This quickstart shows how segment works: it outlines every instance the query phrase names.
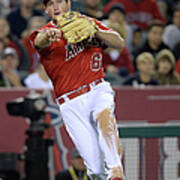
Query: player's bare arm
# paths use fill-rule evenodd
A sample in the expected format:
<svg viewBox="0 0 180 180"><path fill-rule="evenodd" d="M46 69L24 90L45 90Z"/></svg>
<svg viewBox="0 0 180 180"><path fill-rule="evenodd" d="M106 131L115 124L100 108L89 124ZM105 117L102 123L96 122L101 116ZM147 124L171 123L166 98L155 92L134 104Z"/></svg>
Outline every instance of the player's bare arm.
<svg viewBox="0 0 180 180"><path fill-rule="evenodd" d="M104 41L106 45L110 46L109 47L121 49L123 46L124 48L125 43L124 39L117 33L113 31L112 32L110 31L97 30L99 31L96 33L97 37Z"/></svg>
<svg viewBox="0 0 180 180"><path fill-rule="evenodd" d="M60 30L53 28L51 28L43 32L39 32L35 39L35 46L38 48L42 48L46 47L52 42L56 42L60 40L62 34Z"/></svg>

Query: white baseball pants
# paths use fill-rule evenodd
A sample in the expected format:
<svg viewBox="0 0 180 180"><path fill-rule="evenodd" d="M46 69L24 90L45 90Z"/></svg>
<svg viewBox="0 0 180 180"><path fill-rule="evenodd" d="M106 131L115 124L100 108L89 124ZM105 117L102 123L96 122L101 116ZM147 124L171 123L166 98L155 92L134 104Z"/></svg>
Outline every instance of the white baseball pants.
<svg viewBox="0 0 180 180"><path fill-rule="evenodd" d="M121 166L122 167L120 154L119 156L118 151L117 144L114 133L111 134L108 141L104 135L97 119L98 114L106 109L109 109L113 118L114 118L114 92L111 87L109 83L105 81L97 85L90 84L91 88L90 91L70 100L66 98L66 102L62 104L58 104L60 109L61 114L67 130L74 143L78 150L86 165L88 170L88 174L108 174L107 168L110 172L113 167ZM116 132L117 134L117 129L115 125ZM108 125L111 126L111 124Z"/></svg>

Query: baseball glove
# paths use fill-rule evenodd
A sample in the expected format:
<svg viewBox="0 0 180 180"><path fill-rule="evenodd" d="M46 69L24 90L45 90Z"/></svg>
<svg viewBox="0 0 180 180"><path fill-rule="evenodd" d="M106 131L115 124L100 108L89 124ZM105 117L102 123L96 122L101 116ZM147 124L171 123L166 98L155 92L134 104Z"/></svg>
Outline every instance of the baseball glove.
<svg viewBox="0 0 180 180"><path fill-rule="evenodd" d="M66 38L68 42L74 44L82 41L89 38L90 39L92 39L97 31L98 29L98 28L95 22L89 18L83 15L82 15L78 12L73 11L69 11L69 12L63 14L57 17L57 23L58 27L64 34L65 40Z"/></svg>

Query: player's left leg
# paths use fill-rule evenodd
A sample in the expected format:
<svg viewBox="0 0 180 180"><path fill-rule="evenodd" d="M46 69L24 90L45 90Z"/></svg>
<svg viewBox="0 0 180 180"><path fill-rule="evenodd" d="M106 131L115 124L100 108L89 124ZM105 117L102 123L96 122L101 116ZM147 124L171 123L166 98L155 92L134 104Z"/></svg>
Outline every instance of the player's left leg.
<svg viewBox="0 0 180 180"><path fill-rule="evenodd" d="M109 107L105 109L98 113L96 118L98 123L97 128L99 132L99 141L101 148L105 149L104 150L105 158L106 164L107 162L108 174L108 180L110 179L110 180L114 178L123 178L123 170L121 162L122 151L118 134L115 117L114 116L113 109Z"/></svg>
<svg viewBox="0 0 180 180"><path fill-rule="evenodd" d="M117 129L115 116L114 115L114 94L112 89L108 83L101 83L97 89L94 89L94 105L93 118L96 123L96 127L99 135L99 144L104 154L105 158L105 160L108 172L108 179L119 178L119 180L122 180L124 176L123 173L123 169L121 161L122 150L120 144L120 142Z"/></svg>

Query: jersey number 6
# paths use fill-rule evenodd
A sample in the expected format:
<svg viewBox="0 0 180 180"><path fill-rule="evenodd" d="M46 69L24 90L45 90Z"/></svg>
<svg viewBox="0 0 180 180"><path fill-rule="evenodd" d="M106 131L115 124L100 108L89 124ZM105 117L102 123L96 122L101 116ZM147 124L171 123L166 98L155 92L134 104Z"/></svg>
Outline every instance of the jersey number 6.
<svg viewBox="0 0 180 180"><path fill-rule="evenodd" d="M92 71L99 71L101 69L102 63L102 54L99 52L95 53L94 53L91 58L91 62L90 67Z"/></svg>

